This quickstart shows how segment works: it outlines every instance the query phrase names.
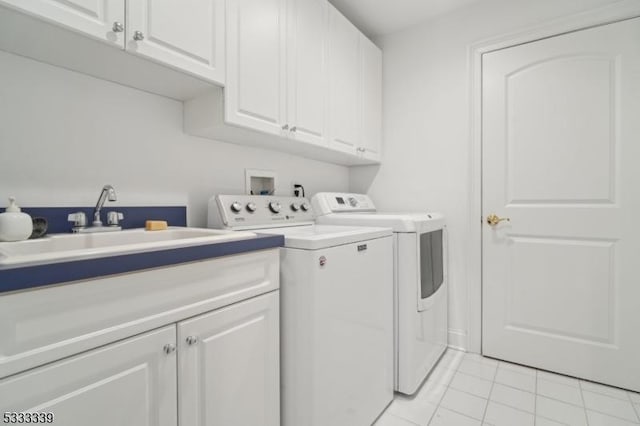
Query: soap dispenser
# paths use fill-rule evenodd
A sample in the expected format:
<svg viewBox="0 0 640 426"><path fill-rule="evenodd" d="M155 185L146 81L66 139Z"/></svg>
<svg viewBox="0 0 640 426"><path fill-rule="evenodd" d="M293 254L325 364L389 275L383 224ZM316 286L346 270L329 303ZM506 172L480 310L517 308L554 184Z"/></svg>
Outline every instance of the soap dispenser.
<svg viewBox="0 0 640 426"><path fill-rule="evenodd" d="M28 239L31 235L33 230L33 223L31 218L27 213L22 213L20 208L15 203L15 197L11 196L9 198L9 205L4 213L0 213L0 241L20 241Z"/></svg>

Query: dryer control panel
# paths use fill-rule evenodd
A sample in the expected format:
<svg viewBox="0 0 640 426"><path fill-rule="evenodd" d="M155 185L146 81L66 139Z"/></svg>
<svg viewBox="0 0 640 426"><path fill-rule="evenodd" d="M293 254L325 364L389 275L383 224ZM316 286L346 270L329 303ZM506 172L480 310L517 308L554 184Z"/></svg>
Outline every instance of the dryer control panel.
<svg viewBox="0 0 640 426"><path fill-rule="evenodd" d="M312 205L318 216L320 216L335 212L375 212L376 210L375 206L370 198L366 194L343 193L318 193L312 197Z"/></svg>
<svg viewBox="0 0 640 426"><path fill-rule="evenodd" d="M210 199L208 207L208 227L220 229L253 229L310 224L314 224L314 216L311 204L306 198L273 196L229 195L218 195Z"/></svg>

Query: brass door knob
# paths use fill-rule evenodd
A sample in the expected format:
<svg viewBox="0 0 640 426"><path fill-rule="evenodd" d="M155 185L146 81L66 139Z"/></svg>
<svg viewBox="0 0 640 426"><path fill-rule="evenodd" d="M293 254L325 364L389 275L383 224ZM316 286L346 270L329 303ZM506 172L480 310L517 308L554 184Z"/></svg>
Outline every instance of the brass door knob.
<svg viewBox="0 0 640 426"><path fill-rule="evenodd" d="M510 222L510 218L501 218L494 214L490 214L492 215L487 216L486 222L491 226L494 226L498 224L503 221L507 221Z"/></svg>

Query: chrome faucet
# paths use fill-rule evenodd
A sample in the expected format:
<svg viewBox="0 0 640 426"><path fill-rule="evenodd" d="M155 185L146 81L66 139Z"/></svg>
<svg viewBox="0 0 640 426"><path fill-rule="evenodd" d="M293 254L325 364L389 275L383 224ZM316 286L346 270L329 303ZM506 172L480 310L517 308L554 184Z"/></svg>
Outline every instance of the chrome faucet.
<svg viewBox="0 0 640 426"><path fill-rule="evenodd" d="M73 223L72 233L90 233L99 232L118 231L122 229L119 222L124 219L123 213L112 211L107 213L107 222L108 226L103 226L101 219L101 211L107 199L110 201L116 201L117 197L114 188L110 185L105 185L101 192L94 210L92 226L87 228L86 224L87 222L85 213L81 211L70 214L69 213L68 220Z"/></svg>
<svg viewBox="0 0 640 426"><path fill-rule="evenodd" d="M107 199L112 202L117 201L117 197L114 188L110 185L105 185L102 190L93 213L94 217L92 225L99 227L103 226L101 219L101 210L104 204Z"/></svg>

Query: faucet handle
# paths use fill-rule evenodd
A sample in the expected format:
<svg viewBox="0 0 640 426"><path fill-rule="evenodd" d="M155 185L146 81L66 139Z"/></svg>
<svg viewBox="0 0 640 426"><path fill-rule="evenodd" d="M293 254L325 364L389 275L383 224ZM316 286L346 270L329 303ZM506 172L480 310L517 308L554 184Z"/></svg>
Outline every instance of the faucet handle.
<svg viewBox="0 0 640 426"><path fill-rule="evenodd" d="M118 226L120 221L124 219L124 217L123 213L114 211L111 211L107 213L107 224L110 226Z"/></svg>
<svg viewBox="0 0 640 426"><path fill-rule="evenodd" d="M68 215L68 221L73 222L73 229L74 231L78 229L85 228L87 224L87 220L86 215L85 213L80 211L81 212L78 212L72 213Z"/></svg>

